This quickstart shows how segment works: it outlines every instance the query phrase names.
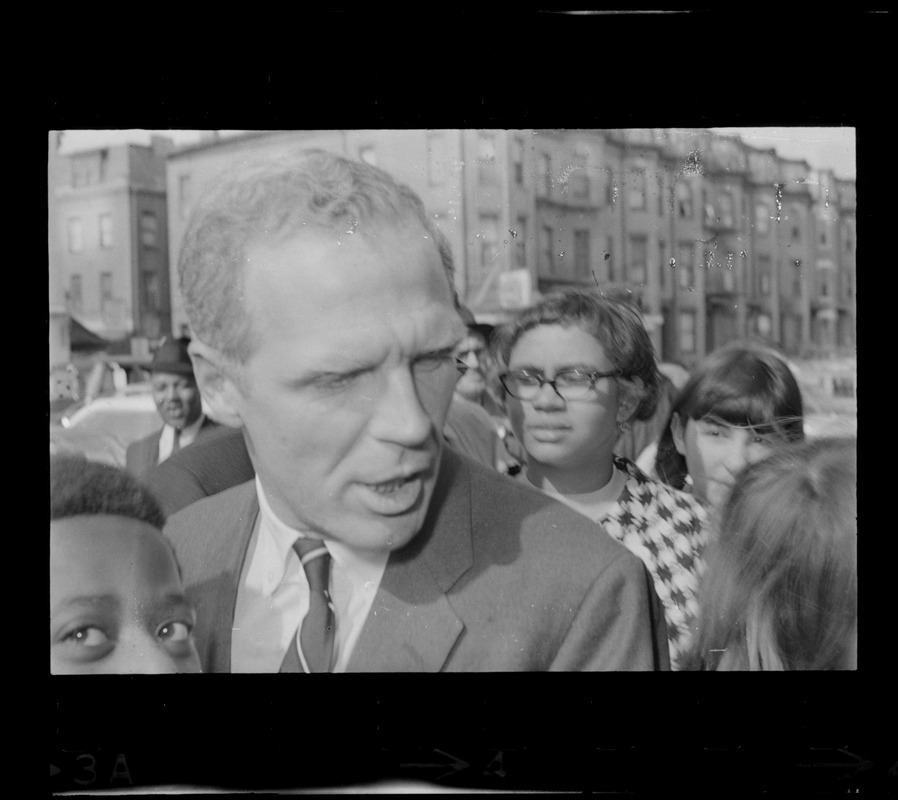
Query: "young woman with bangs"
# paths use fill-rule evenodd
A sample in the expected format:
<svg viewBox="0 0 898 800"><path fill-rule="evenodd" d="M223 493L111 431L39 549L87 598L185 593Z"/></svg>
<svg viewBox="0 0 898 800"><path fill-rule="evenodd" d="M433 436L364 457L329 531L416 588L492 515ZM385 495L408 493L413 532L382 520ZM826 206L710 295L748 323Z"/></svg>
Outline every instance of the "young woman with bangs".
<svg viewBox="0 0 898 800"><path fill-rule="evenodd" d="M698 366L680 392L672 407L668 423L658 443L654 473L660 480L675 488L691 490L696 497L712 509L719 509L742 469L772 453L778 446L803 440L803 404L799 387L786 362L772 350L753 345L738 344L723 347L713 352Z"/></svg>

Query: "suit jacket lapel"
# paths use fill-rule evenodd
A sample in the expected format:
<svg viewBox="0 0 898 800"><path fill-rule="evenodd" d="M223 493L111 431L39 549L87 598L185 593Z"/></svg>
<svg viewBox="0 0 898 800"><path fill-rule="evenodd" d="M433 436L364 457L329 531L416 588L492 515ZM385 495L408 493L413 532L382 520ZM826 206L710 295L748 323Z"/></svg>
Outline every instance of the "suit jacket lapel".
<svg viewBox="0 0 898 800"><path fill-rule="evenodd" d="M444 448L437 482L424 526L410 544L390 555L381 583L346 671L412 671L435 672L441 670L464 626L447 599L447 592L472 565L470 476L462 460L449 450Z"/></svg>
<svg viewBox="0 0 898 800"><path fill-rule="evenodd" d="M218 535L203 554L209 568L209 573L217 576L202 593L206 608L202 611L197 607L197 616L204 612L204 618L214 620L202 658L205 670L209 672L231 672L231 640L238 589L245 559L259 512L258 500L254 481L248 481L235 496L233 504L227 504L226 518L222 520L222 530L229 530L229 535Z"/></svg>

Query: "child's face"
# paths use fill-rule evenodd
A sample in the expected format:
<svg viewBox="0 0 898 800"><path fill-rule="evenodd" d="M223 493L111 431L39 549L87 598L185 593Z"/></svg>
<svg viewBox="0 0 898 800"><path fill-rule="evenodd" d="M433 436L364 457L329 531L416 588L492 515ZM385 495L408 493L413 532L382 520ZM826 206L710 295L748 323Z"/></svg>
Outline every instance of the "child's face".
<svg viewBox="0 0 898 800"><path fill-rule="evenodd" d="M126 517L107 515L86 515L54 520L50 527L50 646L52 674L91 673L156 673L201 672L200 663L193 639L194 611L184 596L174 557L157 529L147 523Z"/></svg>

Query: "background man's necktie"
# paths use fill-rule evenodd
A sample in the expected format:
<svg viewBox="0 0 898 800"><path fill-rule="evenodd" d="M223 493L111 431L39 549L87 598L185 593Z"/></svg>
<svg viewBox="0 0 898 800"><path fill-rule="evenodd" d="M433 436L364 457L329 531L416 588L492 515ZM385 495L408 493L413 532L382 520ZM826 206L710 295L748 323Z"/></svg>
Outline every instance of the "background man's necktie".
<svg viewBox="0 0 898 800"><path fill-rule="evenodd" d="M335 633L335 621L333 605L330 599L328 588L330 567L330 556L324 544L319 540L299 538L292 547L299 557L308 581L310 590L309 609L292 640L280 668L280 672L327 672L331 670Z"/></svg>
<svg viewBox="0 0 898 800"><path fill-rule="evenodd" d="M171 452L173 454L179 451L180 447L180 441L181 431L175 427L174 431L172 447Z"/></svg>

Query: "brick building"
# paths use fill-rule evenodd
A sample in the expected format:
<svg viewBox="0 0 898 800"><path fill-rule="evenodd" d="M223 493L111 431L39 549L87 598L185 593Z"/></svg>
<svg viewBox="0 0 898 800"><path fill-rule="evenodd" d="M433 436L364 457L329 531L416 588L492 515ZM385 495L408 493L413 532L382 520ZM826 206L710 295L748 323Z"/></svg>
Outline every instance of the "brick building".
<svg viewBox="0 0 898 800"><path fill-rule="evenodd" d="M64 155L56 153L49 159L50 221L51 285L54 281L63 286L67 313L88 328L111 342L137 336L155 340L171 330L168 217L165 178L165 161L173 143L165 137L153 136L151 146L121 145Z"/></svg>
<svg viewBox="0 0 898 800"><path fill-rule="evenodd" d="M661 358L692 366L702 355L734 338L755 338L796 356L853 354L856 307L854 182L811 170L807 162L781 158L772 150L757 150L737 138L691 129L642 129L634 130L376 130L256 132L220 139L210 132L203 141L170 154L167 168L169 249L171 253L173 332L185 331L187 323L177 290L176 268L181 239L192 202L215 175L229 165L259 152L294 147L318 147L377 164L416 191L453 245L458 294L482 321L497 322L543 293L561 286L598 286L604 293L629 299L640 307Z"/></svg>

